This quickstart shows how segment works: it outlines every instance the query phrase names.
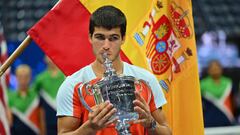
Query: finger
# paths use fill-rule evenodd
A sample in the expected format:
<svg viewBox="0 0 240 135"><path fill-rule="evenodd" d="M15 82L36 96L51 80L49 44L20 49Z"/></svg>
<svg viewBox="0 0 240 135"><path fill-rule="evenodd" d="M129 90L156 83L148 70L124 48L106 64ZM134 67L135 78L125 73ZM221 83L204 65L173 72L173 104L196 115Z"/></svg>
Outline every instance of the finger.
<svg viewBox="0 0 240 135"><path fill-rule="evenodd" d="M98 112L99 110L99 108L103 108L105 106L109 104L109 101L105 101L107 102L104 102L100 104L98 104L92 107L91 109L92 109L95 114L97 110Z"/></svg>
<svg viewBox="0 0 240 135"><path fill-rule="evenodd" d="M134 111L138 112L140 116L140 118L146 118L147 117L147 113L141 108L137 106L135 106L134 109Z"/></svg>
<svg viewBox="0 0 240 135"><path fill-rule="evenodd" d="M108 102L110 101L107 101L98 105L95 105L95 106L91 108L91 109L94 111L89 113L90 117L90 119L93 118L99 114L103 108L104 108L111 103Z"/></svg>
<svg viewBox="0 0 240 135"><path fill-rule="evenodd" d="M104 127L106 127L111 124L114 123L118 123L116 122L120 119L117 117L114 118L108 121L104 124Z"/></svg>
<svg viewBox="0 0 240 135"><path fill-rule="evenodd" d="M105 118L105 115L109 113L110 112L111 113L115 113L111 111L116 111L116 108L115 110L111 110L113 109L113 105L111 103L109 104L105 107L100 109L102 110L96 115L95 119L98 121L101 120L104 116ZM109 115L107 115L107 116L108 116Z"/></svg>
<svg viewBox="0 0 240 135"><path fill-rule="evenodd" d="M146 101L145 100L140 94L139 92L135 91L136 98L142 102L143 104L147 105Z"/></svg>
<svg viewBox="0 0 240 135"><path fill-rule="evenodd" d="M105 114L102 119L99 120L100 125L101 125L107 122L117 111L115 108L113 108Z"/></svg>
<svg viewBox="0 0 240 135"><path fill-rule="evenodd" d="M147 106L138 100L134 100L133 103L134 105L139 107L143 109L144 111L149 112L148 107L149 106Z"/></svg>
<svg viewBox="0 0 240 135"><path fill-rule="evenodd" d="M139 119L132 122L135 124L142 124L146 122L146 119Z"/></svg>

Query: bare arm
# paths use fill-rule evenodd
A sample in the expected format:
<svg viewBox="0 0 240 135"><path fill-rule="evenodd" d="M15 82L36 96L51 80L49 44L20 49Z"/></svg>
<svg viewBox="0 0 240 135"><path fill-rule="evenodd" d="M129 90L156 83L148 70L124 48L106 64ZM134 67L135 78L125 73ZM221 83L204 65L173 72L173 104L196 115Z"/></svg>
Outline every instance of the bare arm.
<svg viewBox="0 0 240 135"><path fill-rule="evenodd" d="M105 127L114 122L116 122L117 119L113 119L109 121L108 120L116 111L117 110L113 108L113 105L108 102L106 102L99 105L97 105L92 108L93 112L90 112L88 116L88 121L87 121L82 124L81 125L81 121L79 118L63 116L64 117L58 117L58 134L61 135L77 135L83 133L86 135L89 135L96 134L97 131L100 130Z"/></svg>
<svg viewBox="0 0 240 135"><path fill-rule="evenodd" d="M152 111L152 116L157 123L157 126L155 131L148 130L149 132L149 134L154 135L170 135L172 134L171 129L170 129L166 120L164 112L160 109L155 110L153 113Z"/></svg>
<svg viewBox="0 0 240 135"><path fill-rule="evenodd" d="M46 125L45 122L46 124L45 117L45 112L43 108L41 107L40 106L39 113L40 127L40 135L45 135L46 133Z"/></svg>
<svg viewBox="0 0 240 135"><path fill-rule="evenodd" d="M135 105L134 109L138 112L140 116L139 120L138 120L133 123L139 123L144 126L144 127L149 129L148 132L151 135L172 135L171 130L168 125L163 111L160 109L158 109L151 113L148 105L145 100L141 97L139 93L136 93L136 98L138 99L133 102ZM150 129L151 125L151 123L155 120L157 124L155 131Z"/></svg>
<svg viewBox="0 0 240 135"><path fill-rule="evenodd" d="M10 127L12 127L13 123L13 117L11 109L7 106L6 108L6 112L8 121Z"/></svg>
<svg viewBox="0 0 240 135"><path fill-rule="evenodd" d="M58 117L58 135L76 135L80 133L84 133L83 132L86 134L92 134L95 132L88 128L87 127L88 123L85 123L81 125L79 124L81 123L80 119L73 117L69 117L63 116L65 117Z"/></svg>

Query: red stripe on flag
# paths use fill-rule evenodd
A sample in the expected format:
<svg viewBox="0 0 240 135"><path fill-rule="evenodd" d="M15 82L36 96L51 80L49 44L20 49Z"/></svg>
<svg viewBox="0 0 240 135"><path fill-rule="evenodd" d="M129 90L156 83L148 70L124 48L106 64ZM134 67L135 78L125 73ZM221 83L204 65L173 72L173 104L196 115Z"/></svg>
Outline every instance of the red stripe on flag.
<svg viewBox="0 0 240 135"><path fill-rule="evenodd" d="M77 0L62 0L50 11L35 25L27 32L31 37L40 47L59 67L66 75L69 75L76 71L81 67L86 65L90 63L94 58L92 54L91 47L89 44L87 27L90 14L84 6Z"/></svg>
<svg viewBox="0 0 240 135"><path fill-rule="evenodd" d="M69 75L80 69L82 67L91 63L95 58L92 52L92 48L89 42L88 37L88 30L90 14L88 10L83 6L79 0L62 0L50 11L35 25L27 32L31 37L40 47L54 62L66 75ZM125 55L123 55L123 60L130 62Z"/></svg>
<svg viewBox="0 0 240 135"><path fill-rule="evenodd" d="M6 135L6 132L2 122L1 121L0 119L0 135Z"/></svg>
<svg viewBox="0 0 240 135"><path fill-rule="evenodd" d="M0 102L2 102L3 106L6 107L6 104L4 98L5 100L4 96L4 92L2 86L1 85L3 84L0 84Z"/></svg>

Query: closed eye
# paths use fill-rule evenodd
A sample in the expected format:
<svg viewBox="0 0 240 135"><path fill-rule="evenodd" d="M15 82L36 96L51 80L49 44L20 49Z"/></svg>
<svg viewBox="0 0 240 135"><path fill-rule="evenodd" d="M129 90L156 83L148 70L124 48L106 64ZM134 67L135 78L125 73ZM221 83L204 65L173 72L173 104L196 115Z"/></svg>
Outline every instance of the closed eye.
<svg viewBox="0 0 240 135"><path fill-rule="evenodd" d="M94 39L95 38L98 40L105 40L105 36L101 34L98 34L94 35Z"/></svg>
<svg viewBox="0 0 240 135"><path fill-rule="evenodd" d="M120 36L118 35L114 35L109 37L109 41L116 41L120 39Z"/></svg>

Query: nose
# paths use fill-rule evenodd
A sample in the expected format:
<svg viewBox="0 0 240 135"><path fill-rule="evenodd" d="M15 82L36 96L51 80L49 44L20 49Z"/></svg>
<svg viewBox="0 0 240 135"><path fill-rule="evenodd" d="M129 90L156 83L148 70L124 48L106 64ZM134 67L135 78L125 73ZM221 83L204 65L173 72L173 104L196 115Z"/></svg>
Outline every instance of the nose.
<svg viewBox="0 0 240 135"><path fill-rule="evenodd" d="M103 45L103 49L106 50L108 50L110 47L111 43L107 37L104 41Z"/></svg>

